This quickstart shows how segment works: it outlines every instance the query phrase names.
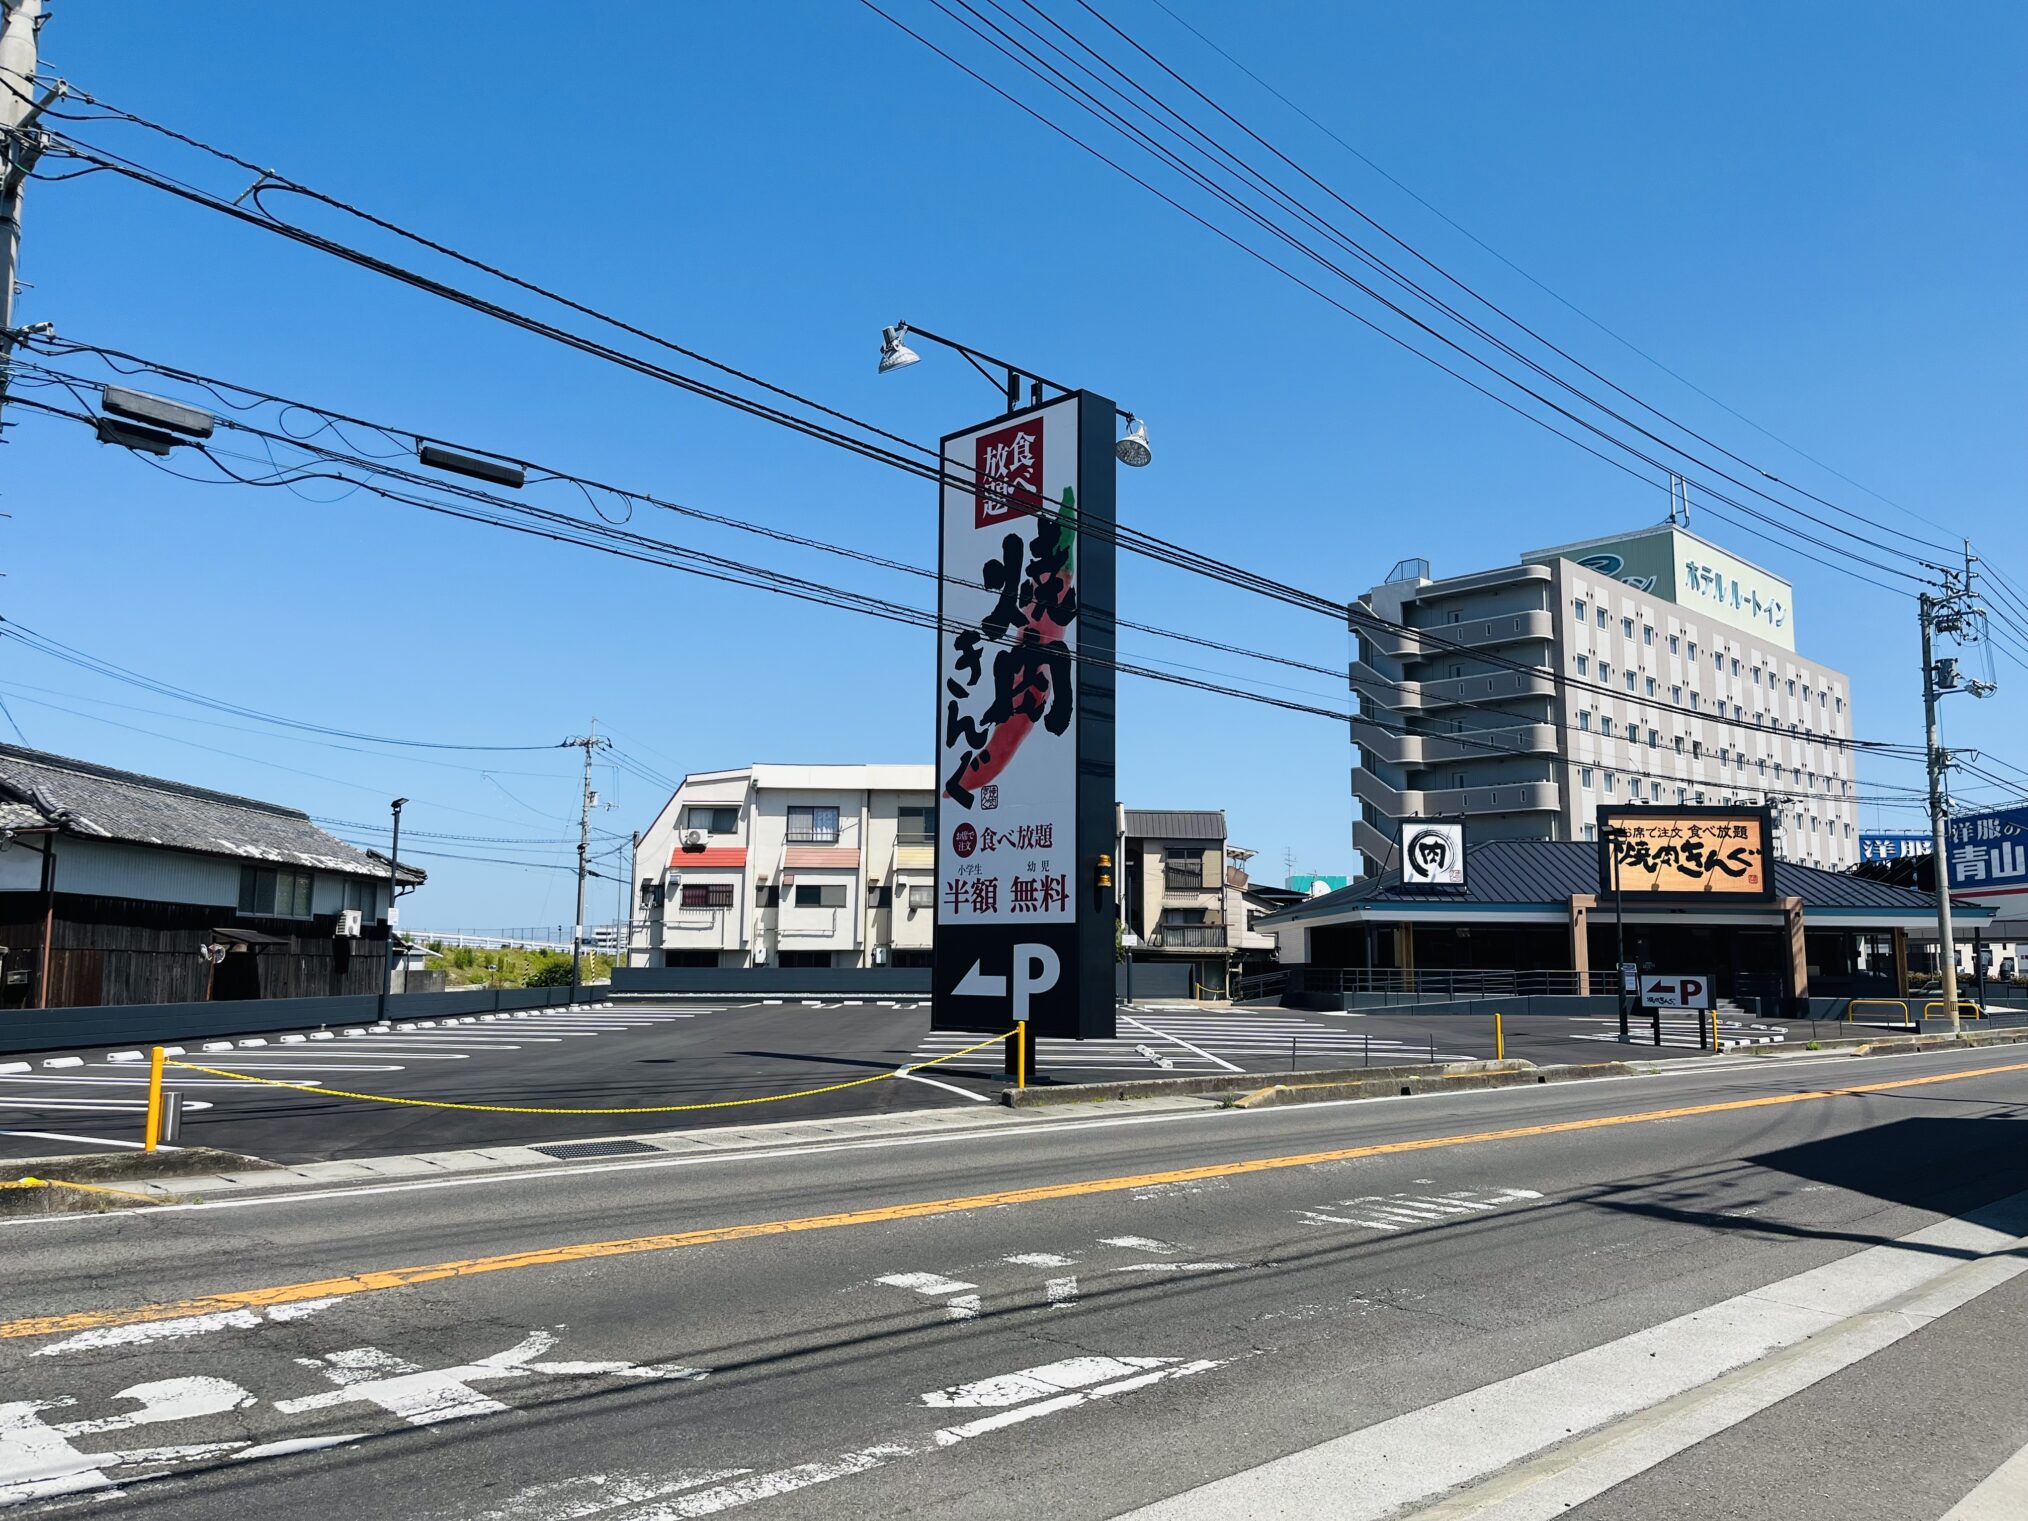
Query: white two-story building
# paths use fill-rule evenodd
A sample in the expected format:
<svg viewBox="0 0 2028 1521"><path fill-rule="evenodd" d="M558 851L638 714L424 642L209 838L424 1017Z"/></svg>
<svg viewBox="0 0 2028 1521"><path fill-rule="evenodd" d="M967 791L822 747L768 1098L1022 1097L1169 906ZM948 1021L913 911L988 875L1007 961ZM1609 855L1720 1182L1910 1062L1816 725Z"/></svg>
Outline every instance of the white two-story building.
<svg viewBox="0 0 2028 1521"><path fill-rule="evenodd" d="M929 965L935 912L935 777L930 764L762 765L687 775L640 840L627 965L639 967L851 967Z"/></svg>

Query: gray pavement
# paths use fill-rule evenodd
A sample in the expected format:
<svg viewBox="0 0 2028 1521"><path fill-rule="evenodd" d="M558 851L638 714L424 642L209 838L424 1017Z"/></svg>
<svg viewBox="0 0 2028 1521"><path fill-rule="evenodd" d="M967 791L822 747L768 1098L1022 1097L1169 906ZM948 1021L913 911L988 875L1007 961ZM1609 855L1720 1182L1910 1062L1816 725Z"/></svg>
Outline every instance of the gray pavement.
<svg viewBox="0 0 2028 1521"><path fill-rule="evenodd" d="M1755 1475L1785 1474L1792 1516L1847 1514L1840 1491L1816 1478L1849 1450L1856 1422L1905 1475L1903 1517L1938 1517L2001 1462L2021 1406L1987 1348L2019 1345L2019 1273L2028 1266L2027 1057L2004 1048L1898 1057L1711 1063L1592 1083L1256 1112L1122 1106L1091 1118L561 1169L556 1175L394 1179L309 1197L220 1199L188 1208L0 1224L0 1479L38 1510L119 1489L121 1515L180 1521L246 1508L277 1515L631 1521L749 1511L758 1516L1108 1517L1155 1505L1163 1515L1375 1516L1471 1500L1458 1514L1523 1514L1486 1486L1563 1453L1564 1506L1587 1440L1653 1456L1576 1503L1612 1505L1617 1484L1658 1483L1641 1515L1730 1512ZM1694 1399L1709 1443L1740 1443L1758 1418L1786 1423L1705 1474L1669 1443ZM1898 1356L1929 1371L1905 1387L1931 1424L1843 1392L1847 1375L1890 1391ZM1730 1380L1751 1375L1796 1387L1757 1408Z"/></svg>

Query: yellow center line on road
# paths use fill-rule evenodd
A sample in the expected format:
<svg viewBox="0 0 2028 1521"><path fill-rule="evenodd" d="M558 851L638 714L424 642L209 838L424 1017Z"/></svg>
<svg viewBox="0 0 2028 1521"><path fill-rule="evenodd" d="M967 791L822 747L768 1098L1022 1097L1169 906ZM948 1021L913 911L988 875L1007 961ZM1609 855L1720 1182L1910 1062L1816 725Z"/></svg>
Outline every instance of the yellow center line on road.
<svg viewBox="0 0 2028 1521"><path fill-rule="evenodd" d="M315 1281L222 1292L180 1301L0 1321L0 1339L30 1338L381 1291L488 1274L829 1229L888 1222L1275 1171L1364 1158L1530 1138L1893 1091L2028 1070L2026 1061L1950 1073L1468 1133L1461 1133L1045 1185L773 1221L747 1223L623 1239L569 1244L482 1257L360 1272Z"/></svg>

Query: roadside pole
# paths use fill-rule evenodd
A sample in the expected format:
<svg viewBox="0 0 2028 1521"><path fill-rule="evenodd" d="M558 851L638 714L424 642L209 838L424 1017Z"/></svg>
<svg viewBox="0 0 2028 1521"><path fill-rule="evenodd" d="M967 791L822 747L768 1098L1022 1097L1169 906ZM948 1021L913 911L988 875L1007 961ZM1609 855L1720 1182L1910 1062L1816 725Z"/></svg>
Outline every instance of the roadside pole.
<svg viewBox="0 0 2028 1521"><path fill-rule="evenodd" d="M579 838L577 849L576 909L572 940L571 1004L581 1002L582 962L586 905L586 886L588 869L589 821L593 795L591 783L594 751L609 745L610 741L597 736L595 717L588 736L565 739L559 747L577 747L584 751Z"/></svg>
<svg viewBox="0 0 2028 1521"><path fill-rule="evenodd" d="M163 1046L157 1045L150 1049L150 1073L144 1129L144 1152L151 1153L156 1152L160 1140L163 1100L162 1084L164 1071L165 1054Z"/></svg>
<svg viewBox="0 0 2028 1521"><path fill-rule="evenodd" d="M383 981L378 1008L378 1022L387 1022L395 954L398 888L398 860L401 813L408 799L398 798L391 802L392 826L388 881L389 885L386 950L383 971Z"/></svg>
<svg viewBox="0 0 2028 1521"><path fill-rule="evenodd" d="M1939 745L1938 698L1933 651L1933 628L1939 603L1926 591L1919 596L1919 612L1925 722L1925 746L1938 930L1938 956L1942 982L1941 991L1953 1037L1960 1033L1957 972L1947 856L1945 820L1947 807L1945 786L1948 758Z"/></svg>
<svg viewBox="0 0 2028 1521"><path fill-rule="evenodd" d="M5 131L4 151L0 151L0 404L4 404L16 339L14 306L18 272L23 197L26 179L40 152L26 134L53 94L34 102L35 75L38 67L38 33L43 21L42 0L12 0L0 36L0 129Z"/></svg>

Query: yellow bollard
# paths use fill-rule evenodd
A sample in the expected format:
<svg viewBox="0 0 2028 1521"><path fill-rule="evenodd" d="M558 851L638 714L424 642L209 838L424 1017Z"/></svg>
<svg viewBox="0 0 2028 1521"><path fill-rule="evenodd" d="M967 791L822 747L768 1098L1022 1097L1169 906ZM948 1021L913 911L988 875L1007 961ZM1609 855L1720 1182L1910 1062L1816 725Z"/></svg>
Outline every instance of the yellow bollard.
<svg viewBox="0 0 2028 1521"><path fill-rule="evenodd" d="M1017 1025L1015 1033L1017 1058L1017 1089L1025 1089L1027 1042L1025 1022Z"/></svg>
<svg viewBox="0 0 2028 1521"><path fill-rule="evenodd" d="M1504 1038L1502 1016L1498 1011L1494 1014L1495 1026L1496 1048L1496 1060L1504 1060Z"/></svg>
<svg viewBox="0 0 2028 1521"><path fill-rule="evenodd" d="M165 1056L163 1048L158 1045L151 1048L150 1071L144 1134L144 1150L151 1154L158 1149L162 1117L162 1086Z"/></svg>

